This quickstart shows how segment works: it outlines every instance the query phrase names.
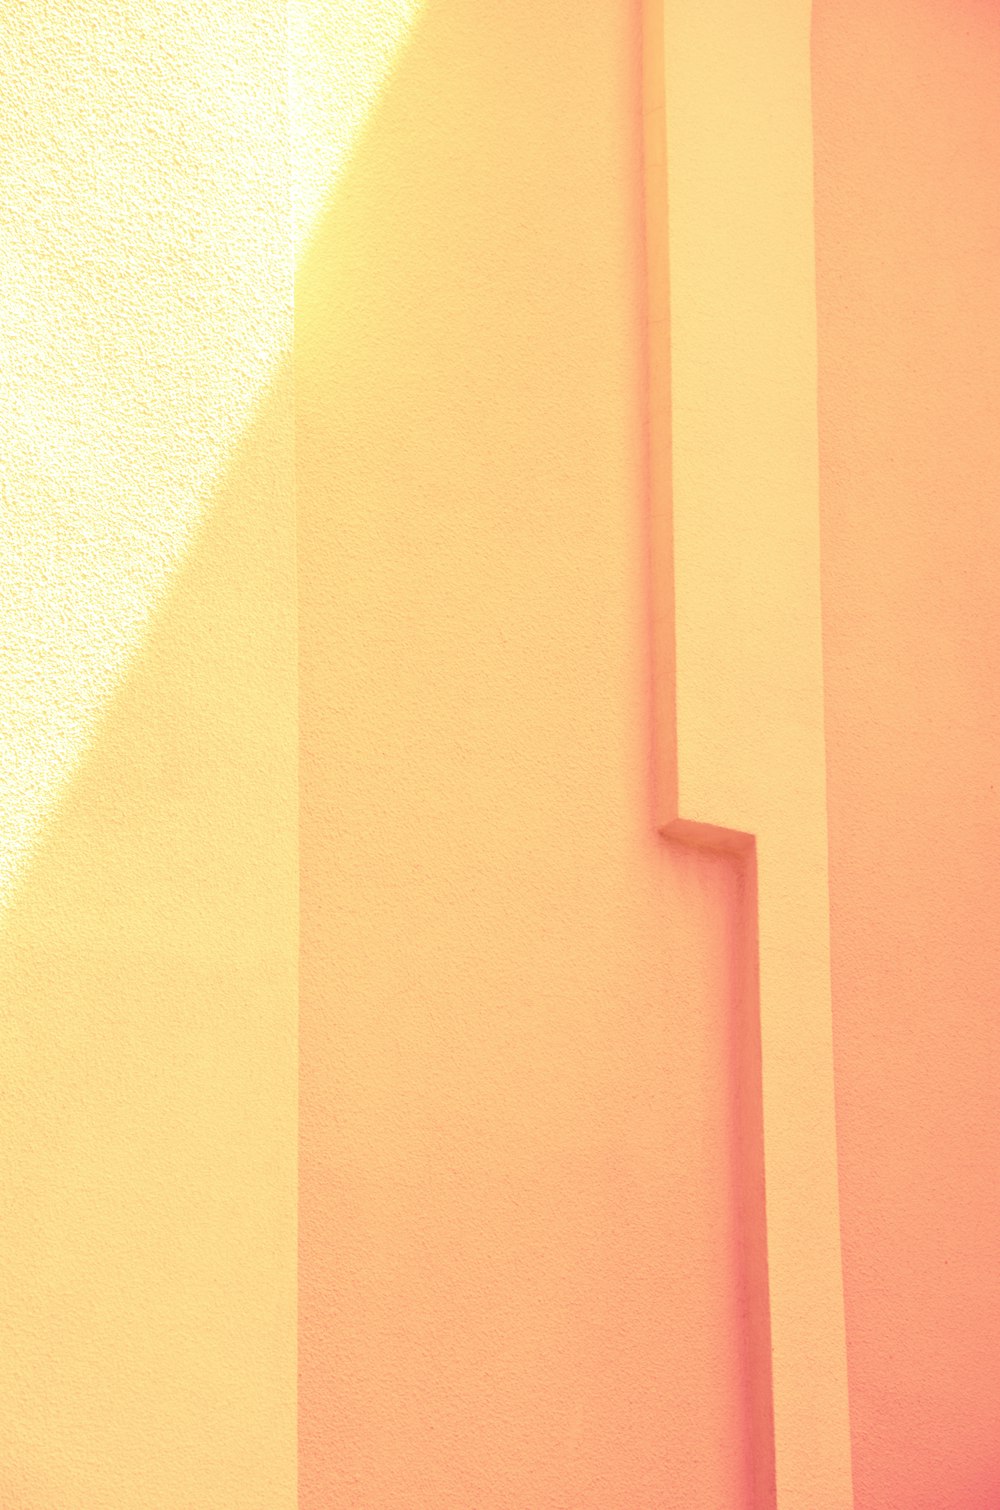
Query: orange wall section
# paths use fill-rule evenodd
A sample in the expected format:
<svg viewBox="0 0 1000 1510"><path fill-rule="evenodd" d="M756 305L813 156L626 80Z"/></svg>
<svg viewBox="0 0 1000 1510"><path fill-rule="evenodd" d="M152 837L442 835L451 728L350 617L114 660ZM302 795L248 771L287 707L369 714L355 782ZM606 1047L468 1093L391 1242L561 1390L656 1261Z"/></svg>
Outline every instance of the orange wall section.
<svg viewBox="0 0 1000 1510"><path fill-rule="evenodd" d="M773 610L805 710L798 810L773 788L768 754L704 761L761 702L738 675L718 734L718 667L690 661L676 734L693 775L761 781L771 835L811 838L774 891L809 920L809 951L784 919L763 945L810 963L812 1044L828 1071L831 1002L856 1510L985 1510L1000 1498L999 840L1000 14L987 0L815 0L809 105L807 0L719 6L667 0L679 36L663 156L674 153L673 309L666 279L646 290L640 0L299 0L294 8L145 0L6 7L4 356L0 412L5 647L0 655L0 1040L4 1234L0 1249L0 1503L12 1510L291 1510L767 1510L755 1489L752 1180L748 1165L754 885L739 856L688 851L658 838L654 712L661 706L650 630L667 601L651 561L648 322L673 321L674 402L705 407L653 452L699 511L710 486L787 524L797 574L769 574L763 533L746 535L759 576L742 618ZM806 1510L847 1503L842 1331L821 1321L822 1371L805 1328L784 1327L784 1419L795 1421ZM816 1149L826 1185L813 1234L836 1229L832 1128L776 1097L778 1143L799 1178ZM695 550L678 579L682 628L709 612L703 647L753 660L761 641L717 631L719 552ZM761 194L706 196L705 183L769 141L779 167ZM795 991L783 991L786 1086L803 1088ZM701 37L730 81L712 89L680 59ZM803 1431L823 1390L832 1452L821 1460ZM783 1273L810 1305L785 1200ZM762 833L748 806L704 820ZM775 130L743 130L734 112L749 99ZM730 542L729 564L742 591L749 553ZM779 118L767 90L791 83Z"/></svg>
<svg viewBox="0 0 1000 1510"><path fill-rule="evenodd" d="M301 1503L304 1510L557 1510L710 1510L749 1503L745 1309L735 1143L741 897L732 858L679 853L657 839L650 791L639 5L429 0L339 183L300 276L296 309L302 741L301 1186Z"/></svg>
<svg viewBox="0 0 1000 1510"><path fill-rule="evenodd" d="M647 6L646 89L652 468L659 822L666 834L686 842L740 848L753 882L753 953L759 1050L748 1044L747 1074L757 1085L757 1127L746 1125L747 1179L763 1195L743 1239L767 1254L754 1303L757 1503L785 1510L845 1510L852 1502L832 1054L816 397L816 324L810 35L811 5L654 0ZM762 1149L755 1176L748 1158L755 1143ZM668 394L658 383L669 362ZM656 319L667 289L668 315Z"/></svg>
<svg viewBox="0 0 1000 1510"><path fill-rule="evenodd" d="M1000 1502L1000 1043L1000 782L1000 171L1000 10L981 0L817 0L814 60L824 594L834 1008L848 1346L858 1510L981 1510Z"/></svg>

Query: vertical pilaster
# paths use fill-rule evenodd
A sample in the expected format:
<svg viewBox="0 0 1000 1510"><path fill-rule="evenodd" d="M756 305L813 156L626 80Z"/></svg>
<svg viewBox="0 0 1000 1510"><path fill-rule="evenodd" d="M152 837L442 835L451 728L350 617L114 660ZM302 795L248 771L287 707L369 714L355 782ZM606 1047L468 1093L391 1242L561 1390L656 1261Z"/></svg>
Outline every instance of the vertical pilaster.
<svg viewBox="0 0 1000 1510"><path fill-rule="evenodd" d="M734 0L722 8L696 0L651 0L647 7L646 105L649 224L652 477L659 825L669 838L743 849L754 877L766 1272L769 1347L756 1365L770 1371L773 1442L758 1443L762 1463L772 1456L778 1510L845 1510L852 1498L832 1059L819 542L809 0Z"/></svg>

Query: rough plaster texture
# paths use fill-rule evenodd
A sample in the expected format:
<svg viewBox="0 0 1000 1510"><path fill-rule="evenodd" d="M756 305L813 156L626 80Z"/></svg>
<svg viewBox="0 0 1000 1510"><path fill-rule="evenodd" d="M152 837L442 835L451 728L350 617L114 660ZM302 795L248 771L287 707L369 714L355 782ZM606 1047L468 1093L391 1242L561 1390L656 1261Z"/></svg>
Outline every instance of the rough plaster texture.
<svg viewBox="0 0 1000 1510"><path fill-rule="evenodd" d="M1000 1020L996 1003L1000 972L1000 797L998 793L1000 646L1000 12L981 0L818 0L815 23L820 409L833 971L846 1302L858 1510L979 1510L1000 1503Z"/></svg>
<svg viewBox="0 0 1000 1510"><path fill-rule="evenodd" d="M296 246L302 248L350 153L354 140L388 80L399 50L423 0L288 0L290 109L294 158L292 183Z"/></svg>
<svg viewBox="0 0 1000 1510"><path fill-rule="evenodd" d="M21 1509L120 1510L121 1506L289 1507L295 1504L296 760L294 531L290 511L291 409L287 387L241 444L197 536L44 833L5 918L0 951L4 1236L0 1254L2 1308L0 1478L3 1503Z"/></svg>
<svg viewBox="0 0 1000 1510"><path fill-rule="evenodd" d="M412 5L333 3L186 4L181 0L117 0L92 7L42 0L3 6L0 53L4 83L0 140L0 553L4 618L0 668L0 951L4 1240L0 1252L0 1501L16 1510L290 1506L296 1501L295 1304L297 908L297 748L293 416L288 370L275 371L290 342L295 252L389 66Z"/></svg>
<svg viewBox="0 0 1000 1510"><path fill-rule="evenodd" d="M300 1504L310 1507L693 1510L752 1503L748 1260L740 1202L747 896L734 858L673 851L654 840L647 558L639 5L482 5L466 0L244 6L137 0L84 8L43 0L3 8L1 542L4 591L0 829L3 1243L0 1247L0 1500L12 1510L291 1507L295 1490L296 989L302 989ZM997 27L986 3L869 6L832 0L817 8L816 89L824 615L836 1056L856 1501L865 1510L991 1505L997 1494L996 949L995 626ZM280 361L292 330L292 261L316 227L298 282L294 361ZM293 440L298 450L300 537L293 539Z"/></svg>
<svg viewBox="0 0 1000 1510"><path fill-rule="evenodd" d="M0 790L3 1195L0 1500L20 1510L291 1506L295 1488L295 682L292 412L287 392L239 446L290 327L293 281L285 12L283 5L154 3L5 5L3 14L2 313L5 334L0 403L4 625L0 696L5 752Z"/></svg>
<svg viewBox="0 0 1000 1510"><path fill-rule="evenodd" d="M4 329L0 422L5 631L0 671L6 757L0 779L0 901L6 900L51 800L90 737L98 711L125 667L170 573L178 565L220 466L255 404L276 353L288 340L292 294L285 19L279 0L252 6L122 2L86 8L69 3L6 5L0 43L4 80L0 166L3 181L0 313Z"/></svg>

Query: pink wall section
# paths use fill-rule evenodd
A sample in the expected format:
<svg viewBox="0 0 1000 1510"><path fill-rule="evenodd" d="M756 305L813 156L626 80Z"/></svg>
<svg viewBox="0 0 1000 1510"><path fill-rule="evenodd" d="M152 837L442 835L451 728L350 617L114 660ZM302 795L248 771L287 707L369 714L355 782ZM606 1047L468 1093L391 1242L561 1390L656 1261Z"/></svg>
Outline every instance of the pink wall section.
<svg viewBox="0 0 1000 1510"><path fill-rule="evenodd" d="M1000 741L1000 11L981 0L817 0L814 34L822 488L833 976L848 1342L857 1510L983 1510L1000 1502Z"/></svg>

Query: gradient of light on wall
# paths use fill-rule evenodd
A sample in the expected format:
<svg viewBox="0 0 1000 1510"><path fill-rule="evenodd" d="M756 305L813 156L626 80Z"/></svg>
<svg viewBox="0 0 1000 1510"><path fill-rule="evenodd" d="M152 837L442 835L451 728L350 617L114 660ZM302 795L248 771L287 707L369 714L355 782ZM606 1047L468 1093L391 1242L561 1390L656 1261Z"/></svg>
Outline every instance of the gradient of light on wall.
<svg viewBox="0 0 1000 1510"><path fill-rule="evenodd" d="M421 0L261 0L249 8L235 0L115 0L82 9L71 0L4 7L0 60L5 81L0 142L0 548L5 624L0 656L0 716L5 756L0 768L0 908L8 903L45 818L90 741L101 709L120 680L190 540L215 481L291 339L295 259L387 75Z"/></svg>

